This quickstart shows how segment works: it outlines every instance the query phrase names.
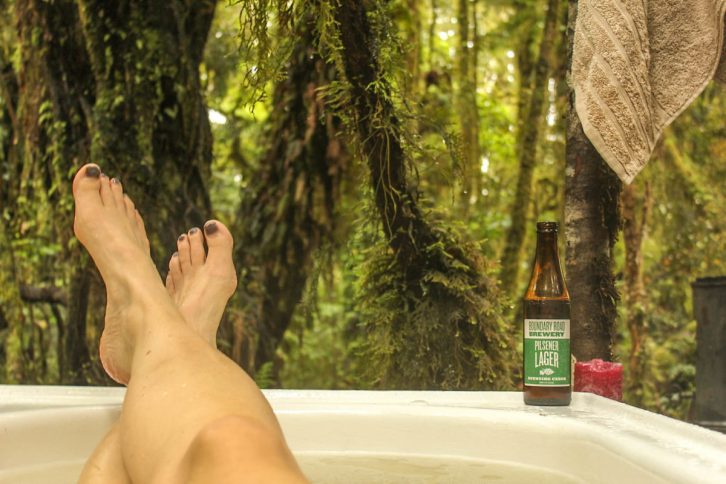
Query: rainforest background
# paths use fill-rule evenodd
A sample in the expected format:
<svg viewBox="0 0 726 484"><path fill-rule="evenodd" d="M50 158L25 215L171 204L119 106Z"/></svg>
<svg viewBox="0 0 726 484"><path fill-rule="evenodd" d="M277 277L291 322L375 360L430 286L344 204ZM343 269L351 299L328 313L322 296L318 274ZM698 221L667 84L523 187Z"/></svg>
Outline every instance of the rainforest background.
<svg viewBox="0 0 726 484"><path fill-rule="evenodd" d="M536 220L558 220L565 226L560 243L573 302L573 346L578 359L604 358L625 364L625 402L687 419L694 391L695 334L690 283L698 277L724 275L726 203L718 182L726 176L726 97L712 84L664 134L647 169L628 187L617 181L581 133L567 82L576 0L244 0L228 2L209 0L0 0L0 383L111 385L98 360L98 342L103 326L105 292L100 276L72 232L71 176L91 160L121 179L146 221L154 259L163 277L178 235L214 216L228 225L236 238L235 260L240 282L219 330L218 347L252 374L262 387L352 389L517 389L521 362L521 302L534 252ZM585 220L575 214L589 209L599 216Z"/></svg>

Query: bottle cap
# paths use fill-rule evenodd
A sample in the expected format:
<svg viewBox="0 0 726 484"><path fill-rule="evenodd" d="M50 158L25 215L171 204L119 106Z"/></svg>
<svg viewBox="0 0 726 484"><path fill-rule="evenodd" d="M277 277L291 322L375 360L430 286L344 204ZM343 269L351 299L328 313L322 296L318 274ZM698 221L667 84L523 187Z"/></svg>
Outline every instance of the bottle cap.
<svg viewBox="0 0 726 484"><path fill-rule="evenodd" d="M537 231L545 233L557 233L559 226L557 222L551 221L546 221L542 222L537 222Z"/></svg>

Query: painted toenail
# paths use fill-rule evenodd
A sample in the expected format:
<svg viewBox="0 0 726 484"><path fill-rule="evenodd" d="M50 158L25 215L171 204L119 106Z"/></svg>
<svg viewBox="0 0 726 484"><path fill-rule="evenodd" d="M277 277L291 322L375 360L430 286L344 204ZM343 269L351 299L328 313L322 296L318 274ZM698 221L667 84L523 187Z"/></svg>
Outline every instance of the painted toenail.
<svg viewBox="0 0 726 484"><path fill-rule="evenodd" d="M178 242L179 240L180 242L184 240L185 240L186 236L185 234L181 234L178 238Z"/></svg>
<svg viewBox="0 0 726 484"><path fill-rule="evenodd" d="M218 230L218 225L214 222L210 222L204 226L204 230L206 234L207 235L211 235L215 234Z"/></svg>
<svg viewBox="0 0 726 484"><path fill-rule="evenodd" d="M172 257L178 257L179 253L178 255L178 252L174 252L172 255Z"/></svg>
<svg viewBox="0 0 726 484"><path fill-rule="evenodd" d="M86 168L85 173L86 176L92 178L98 178L101 174L101 172L99 168L95 166L90 166Z"/></svg>
<svg viewBox="0 0 726 484"><path fill-rule="evenodd" d="M195 227L189 230L189 235L191 235L196 234L199 230L199 229Z"/></svg>
<svg viewBox="0 0 726 484"><path fill-rule="evenodd" d="M101 179L108 179L108 177L105 173L101 173L100 176Z"/></svg>
<svg viewBox="0 0 726 484"><path fill-rule="evenodd" d="M111 183L116 184L120 184L120 180L119 180L116 178L112 178L111 181Z"/></svg>

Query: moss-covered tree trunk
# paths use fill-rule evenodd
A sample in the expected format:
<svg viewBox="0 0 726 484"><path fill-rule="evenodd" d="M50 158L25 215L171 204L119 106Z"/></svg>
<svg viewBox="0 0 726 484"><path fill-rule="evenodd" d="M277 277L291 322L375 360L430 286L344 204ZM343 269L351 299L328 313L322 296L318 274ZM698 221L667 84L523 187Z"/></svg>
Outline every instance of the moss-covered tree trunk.
<svg viewBox="0 0 726 484"><path fill-rule="evenodd" d="M628 361L628 378L627 385L632 403L643 404L643 379L646 366L646 356L645 345L647 337L647 296L643 279L643 259L642 246L646 231L652 204L649 185L645 185L643 196L637 196L637 189L642 185L631 184L623 188L622 197L623 238L625 253L624 277L626 294L624 302L627 310L626 326L630 335L630 345Z"/></svg>
<svg viewBox="0 0 726 484"><path fill-rule="evenodd" d="M573 353L578 360L597 358L608 360L612 358L612 345L619 298L613 272L613 249L620 226L620 216L619 201L622 184L598 153L585 135L575 109L574 93L571 89L568 112L567 127L565 196L566 276L572 302L571 309ZM569 0L568 36L570 45L568 57L571 66L572 46L577 9L577 0Z"/></svg>
<svg viewBox="0 0 726 484"><path fill-rule="evenodd" d="M535 17L536 6L532 2L525 0L515 0L513 4L522 19L519 25L516 47L516 58L518 75L517 104L517 133L519 139L524 131L523 127L525 123L527 110L532 90L532 74L535 68L535 60L532 54L532 44L534 43L536 30L535 26L536 22L536 15ZM519 142L517 150L522 145Z"/></svg>
<svg viewBox="0 0 726 484"><path fill-rule="evenodd" d="M449 232L427 222L407 181L407 158L403 142L403 132L392 101L392 91L378 58L381 37L374 35L367 8L377 8L376 4L347 0L331 3L341 49L338 64L346 81L350 123L359 147L359 154L367 164L375 204L386 239L386 246L367 264L368 277L363 280L362 306L369 312L363 315L367 352L367 362L378 385L391 388L499 388L508 386L511 381L509 362L511 346L502 325L495 284L484 272L484 265L472 248L463 245Z"/></svg>
<svg viewBox="0 0 726 484"><path fill-rule="evenodd" d="M5 225L5 229L0 231L0 265L3 269L0 275L0 370L0 382L13 383L22 380L23 367L19 352L7 345L19 341L17 333L22 329L22 305L15 267L15 260L12 242L12 232L9 221L13 216L12 206L18 195L18 176L19 166L17 145L13 141L17 117L17 109L18 85L17 74L11 60L13 53L13 47L4 43L0 47L0 164L3 168L0 180L0 214ZM9 42L16 42L13 27L6 21L0 21L0 32L9 32ZM4 4L0 14L7 19L8 8Z"/></svg>
<svg viewBox="0 0 726 484"><path fill-rule="evenodd" d="M211 161L211 134L199 87L198 68L215 5L215 1L122 2L16 0L12 9L17 45L3 45L3 52L14 52L18 59L16 107L12 121L14 163L2 163L3 179L11 181L1 192L12 192L16 198L2 210L8 219L8 244L16 240L45 240L58 245L57 253L37 257L31 244L16 252L16 262L23 265L14 284L42 285L47 282L67 286L69 303L64 320L55 307L58 340L59 381L82 384L97 377L91 361L98 341L88 341L89 325L102 325L102 298L89 297L101 291L91 263L72 236L71 178L79 166L90 161L98 162L109 173L120 178L145 217L159 267L165 267L178 234L193 224L200 224L211 209L205 186ZM22 337L7 342L16 351L18 347L33 339ZM21 318L12 318L10 325L23 325ZM34 331L30 327L22 327L20 335Z"/></svg>
<svg viewBox="0 0 726 484"><path fill-rule="evenodd" d="M250 268L247 278L243 279L243 294L248 311L249 333L255 340L253 361L242 361L243 365L259 372L265 364L272 363L271 372L266 371L266 377L276 381L279 368L275 361L275 353L293 317L294 311L302 296L313 265L313 257L322 245L333 241L337 217L337 208L342 178L346 172L347 156L345 148L337 136L340 122L326 106L323 94L334 74L334 68L326 64L315 47L315 20L310 12L298 23L296 43L289 61L286 78L276 84L273 97L269 131L266 138L269 144L249 193L243 194L239 225L242 231L236 257L241 266Z"/></svg>
<svg viewBox="0 0 726 484"><path fill-rule="evenodd" d="M436 241L431 228L425 221L416 202L414 193L408 189L406 170L406 159L401 140L400 126L393 107L390 89L381 79L380 67L377 63L377 53L374 48L375 42L364 5L351 1L341 1L335 13L340 26L339 33L343 48L344 71L350 87L350 95L355 117L355 124L369 170L376 205L383 221L383 227L390 244L401 261L414 262L419 254L418 243L423 247ZM408 268L413 272L420 271L424 267L413 265Z"/></svg>
<svg viewBox="0 0 726 484"><path fill-rule="evenodd" d="M200 89L199 67L216 6L215 0L153 2L129 1L110 3L100 0L79 0L80 24L91 65L90 77L94 83L91 123L92 136L91 157L126 184L146 220L156 261L164 267L180 233L195 225L199 225L210 215L211 207L207 190L211 161L211 134L207 112Z"/></svg>
<svg viewBox="0 0 726 484"><path fill-rule="evenodd" d="M551 59L555 46L561 0L548 0L546 17L536 65L533 72L532 89L524 118L520 123L518 141L519 170L513 203L510 210L511 224L507 232L505 246L503 251L500 274L501 286L504 292L510 296L517 285L522 248L530 212L532 193L532 185L537 157L537 147L546 106L548 82L551 72Z"/></svg>
<svg viewBox="0 0 726 484"><path fill-rule="evenodd" d="M10 231L0 231L0 262L4 268L0 277L0 285L2 292L0 299L0 332L2 347L0 351L4 374L0 374L0 382L11 383L21 383L27 380L27 362L24 356L25 352L22 344L26 330L25 317L22 310L22 303L17 282L18 277L15 260L14 252L8 235Z"/></svg>
<svg viewBox="0 0 726 484"><path fill-rule="evenodd" d="M69 308L64 323L57 322L59 334L63 335L57 346L60 381L67 383L85 383L84 373L91 363L85 337L86 309L84 292L87 288L88 259L79 252L70 248L73 237L70 180L74 167L88 161L91 136L87 128L87 114L84 110L93 84L86 76L89 65L78 26L77 6L71 1L45 2L30 0L18 0L13 4L19 55L17 115L14 131L19 179L15 188L20 196L11 209L13 213L9 229L12 237L47 238L60 244L59 260L66 262L58 265L56 274L48 274L41 264L51 262L42 260L37 269L27 262L29 254L15 251L18 263L24 266L15 283L19 285L35 283L33 277L52 280L57 278L68 282L70 300L74 302ZM18 332L20 345L32 344L33 340L26 337L34 329L27 325ZM39 220L43 213L47 209L46 221ZM37 230L23 230L29 224ZM26 374L26 381L38 379ZM31 208L42 209L34 214Z"/></svg>

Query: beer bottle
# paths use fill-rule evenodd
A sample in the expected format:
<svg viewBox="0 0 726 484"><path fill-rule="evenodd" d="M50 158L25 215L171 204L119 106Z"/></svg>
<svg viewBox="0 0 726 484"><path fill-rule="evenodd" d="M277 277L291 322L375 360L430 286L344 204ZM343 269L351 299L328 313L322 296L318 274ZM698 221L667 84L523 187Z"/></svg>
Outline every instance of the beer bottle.
<svg viewBox="0 0 726 484"><path fill-rule="evenodd" d="M524 402L531 405L569 405L571 398L570 304L569 295L561 269L559 258L557 240L558 226L557 222L538 222L537 227L537 241L536 254L531 279L524 297L523 357Z"/></svg>

